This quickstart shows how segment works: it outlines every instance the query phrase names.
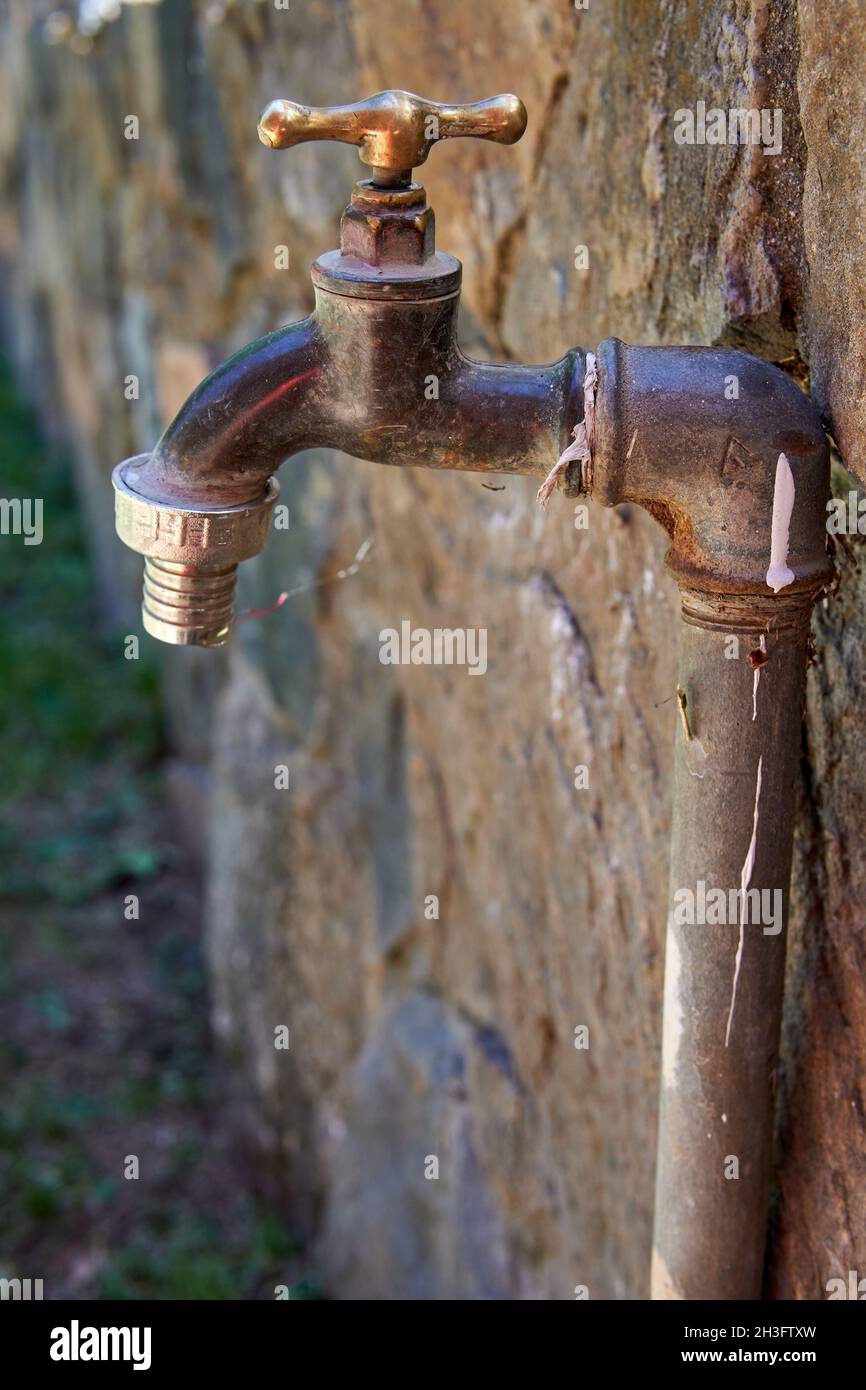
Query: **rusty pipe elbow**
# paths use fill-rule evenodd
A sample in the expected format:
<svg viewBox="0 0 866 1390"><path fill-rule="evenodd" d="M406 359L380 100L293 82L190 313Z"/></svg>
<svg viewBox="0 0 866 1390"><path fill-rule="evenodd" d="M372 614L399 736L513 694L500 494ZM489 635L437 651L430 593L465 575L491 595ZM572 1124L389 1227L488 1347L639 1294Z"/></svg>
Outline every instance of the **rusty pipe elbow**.
<svg viewBox="0 0 866 1390"><path fill-rule="evenodd" d="M665 562L683 592L684 615L707 625L741 625L745 614L760 612L770 623L807 622L814 598L833 572L826 545L826 501L829 494L829 453L820 420L809 399L781 369L735 349L692 347L633 347L611 337L600 345L590 495L607 506L630 501L645 507L665 528L672 542ZM793 577L777 593L769 582L779 455L786 458L794 488L787 537L787 567Z"/></svg>

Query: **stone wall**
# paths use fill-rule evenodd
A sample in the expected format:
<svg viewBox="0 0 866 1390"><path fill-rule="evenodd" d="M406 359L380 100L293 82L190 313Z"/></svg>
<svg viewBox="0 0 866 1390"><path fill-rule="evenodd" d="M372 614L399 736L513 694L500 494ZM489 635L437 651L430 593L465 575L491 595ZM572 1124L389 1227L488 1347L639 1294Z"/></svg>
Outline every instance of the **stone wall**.
<svg viewBox="0 0 866 1390"><path fill-rule="evenodd" d="M292 523L242 575L242 608L265 607L284 589L303 588L275 614L242 624L227 653L171 651L163 661L180 778L203 786L209 848L207 923L216 1027L237 1075L238 1123L293 1220L306 1228L325 1285L335 1298L570 1298L577 1283L602 1299L645 1296L650 1238L678 606L659 528L640 511L594 509L586 532L561 497L541 514L530 481L387 469L315 452L283 469ZM354 152L326 144L273 154L255 140L257 113L275 95L325 105L396 85L454 101L515 89L527 101L530 129L513 151L467 141L434 152L422 176L437 214L439 244L465 262L463 341L475 353L540 362L613 333L630 341L735 343L779 361L814 388L847 469L864 479L863 109L866 14L851 0L828 9L808 0L594 0L584 12L561 0L345 0L341 3L131 3L90 37L62 18L78 7L7 0L2 13L0 260L5 337L48 434L69 445L92 529L106 609L132 624L140 566L114 539L108 474L115 460L148 448L198 378L232 349L310 308L308 262L328 246L359 166ZM862 908L864 609L854 538L838 594L818 615L804 749L781 1100L780 1165L769 1274L773 1295L821 1297L828 1277L866 1266L863 1069L866 1064L866 960ZM490 668L481 680L455 668L382 667L377 633L406 619L418 626L487 627ZM783 152L675 144L671 113L697 102L783 109ZM371 536L373 550L354 577L327 582ZM274 789L275 765L291 767L290 792ZM274 1051L273 1028L290 1027L291 1050ZM574 790L577 763L589 765L590 790ZM274 247L290 247L290 269L274 269ZM575 270L575 246L588 247L589 271ZM574 1049L579 1024L589 1026L590 1050ZM139 139L123 138L127 115L139 117ZM139 377L139 399L125 399L127 375Z"/></svg>

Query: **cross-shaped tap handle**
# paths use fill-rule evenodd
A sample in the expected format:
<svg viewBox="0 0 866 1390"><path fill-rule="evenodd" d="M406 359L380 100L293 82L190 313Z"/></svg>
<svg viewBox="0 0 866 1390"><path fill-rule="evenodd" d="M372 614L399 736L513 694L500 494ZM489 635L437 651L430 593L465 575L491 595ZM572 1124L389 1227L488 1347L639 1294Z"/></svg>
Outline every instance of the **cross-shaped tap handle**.
<svg viewBox="0 0 866 1390"><path fill-rule="evenodd" d="M433 102L401 90L388 90L351 105L316 108L276 99L265 108L257 127L261 142L272 148L286 148L309 141L320 140L340 141L358 146L361 160L373 168L375 182L392 183L412 175L410 171L424 162L436 141L460 137L473 137L512 145L523 135L528 118L522 101L513 94L502 94L473 104L449 105Z"/></svg>

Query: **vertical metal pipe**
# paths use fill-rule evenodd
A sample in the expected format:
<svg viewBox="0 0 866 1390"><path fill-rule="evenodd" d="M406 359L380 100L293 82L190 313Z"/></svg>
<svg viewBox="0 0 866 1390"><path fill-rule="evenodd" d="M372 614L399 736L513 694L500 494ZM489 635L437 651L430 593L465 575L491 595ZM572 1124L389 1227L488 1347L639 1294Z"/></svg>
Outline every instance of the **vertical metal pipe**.
<svg viewBox="0 0 866 1390"><path fill-rule="evenodd" d="M653 1299L752 1299L760 1297L773 1137L773 1107L782 999L796 776L805 681L808 612L800 612L786 631L748 630L748 618L739 629L682 623L678 674L686 718L678 729L665 976L664 1020L652 1285ZM760 922L753 894L745 911L741 889L761 891Z"/></svg>
<svg viewBox="0 0 866 1390"><path fill-rule="evenodd" d="M682 592L683 614L679 675L688 727L680 731L676 757L652 1291L655 1298L708 1299L756 1298L760 1295L772 1143L772 1115L784 969L785 933L808 631L812 604L833 576L825 526L830 473L827 443L813 404L779 368L730 348L639 348L610 338L597 348L597 385L590 466L581 470L579 487L604 504L638 503L664 526L672 543L665 561ZM761 895L764 921L739 911L741 889Z"/></svg>

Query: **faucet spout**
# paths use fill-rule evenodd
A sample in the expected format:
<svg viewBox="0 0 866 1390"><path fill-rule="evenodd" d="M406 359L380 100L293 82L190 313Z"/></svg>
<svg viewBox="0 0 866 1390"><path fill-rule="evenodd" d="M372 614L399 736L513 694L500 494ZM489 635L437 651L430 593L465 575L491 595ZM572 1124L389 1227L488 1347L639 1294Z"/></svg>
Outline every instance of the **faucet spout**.
<svg viewBox="0 0 866 1390"><path fill-rule="evenodd" d="M118 535L145 558L142 618L146 632L170 644L216 646L224 644L231 630L238 563L264 549L279 488L273 473L285 457L317 442L325 355L317 320L313 315L250 344L213 371L188 398L151 453L119 463L113 474Z"/></svg>
<svg viewBox="0 0 866 1390"><path fill-rule="evenodd" d="M321 442L321 424L327 354L315 314L252 342L221 364L195 389L168 427L138 474L137 486L143 494L163 501L196 506L231 506L260 497L268 479L289 456Z"/></svg>

